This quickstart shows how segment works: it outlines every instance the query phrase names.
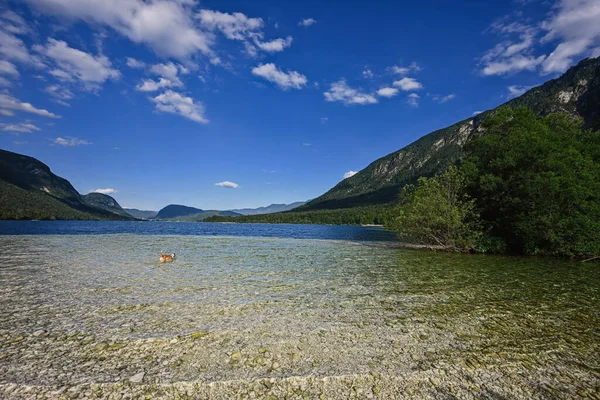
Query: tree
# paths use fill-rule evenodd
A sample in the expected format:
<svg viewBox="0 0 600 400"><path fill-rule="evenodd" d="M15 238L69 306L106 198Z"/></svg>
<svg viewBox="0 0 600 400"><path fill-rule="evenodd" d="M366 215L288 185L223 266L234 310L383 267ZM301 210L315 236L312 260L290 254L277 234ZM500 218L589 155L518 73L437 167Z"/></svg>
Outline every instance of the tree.
<svg viewBox="0 0 600 400"><path fill-rule="evenodd" d="M485 135L470 142L466 147L469 157L464 161L461 169L467 177L469 193L474 197L482 219L491 226L490 234L504 241L509 251L527 254L541 254L575 256L600 255L600 140L598 132L581 131L582 122L567 114L555 114L539 117L527 108L511 109L505 107L482 123Z"/></svg>
<svg viewBox="0 0 600 400"><path fill-rule="evenodd" d="M475 203L466 193L465 177L458 168L451 166L444 174L431 178L419 178L417 185L408 185L404 187L400 195L400 202L394 210L394 215L389 227L397 232L399 237L424 244L432 248L439 248L452 251L465 252L476 250L482 235L479 217L475 211Z"/></svg>

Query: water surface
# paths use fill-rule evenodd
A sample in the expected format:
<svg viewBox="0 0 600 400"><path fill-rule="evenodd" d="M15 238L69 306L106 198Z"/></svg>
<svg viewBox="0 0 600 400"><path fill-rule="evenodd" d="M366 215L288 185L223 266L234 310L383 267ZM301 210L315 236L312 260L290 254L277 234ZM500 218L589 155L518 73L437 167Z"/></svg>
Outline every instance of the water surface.
<svg viewBox="0 0 600 400"><path fill-rule="evenodd" d="M169 234L160 234L154 223L138 223L150 231L126 229L127 233L99 234L105 229L90 223L41 223L44 234L33 234L32 222L18 227L20 235L0 235L4 258L0 265L0 396L20 398L61 396L106 398L119 395L173 397L192 391L197 398L454 398L600 398L600 269L598 264L551 259L455 255L368 245L383 240L387 232L368 228L263 225L201 224L167 224ZM158 251L175 252L178 260L171 264L158 264ZM144 371L142 383L130 383L129 378ZM137 225L109 225L113 231Z"/></svg>

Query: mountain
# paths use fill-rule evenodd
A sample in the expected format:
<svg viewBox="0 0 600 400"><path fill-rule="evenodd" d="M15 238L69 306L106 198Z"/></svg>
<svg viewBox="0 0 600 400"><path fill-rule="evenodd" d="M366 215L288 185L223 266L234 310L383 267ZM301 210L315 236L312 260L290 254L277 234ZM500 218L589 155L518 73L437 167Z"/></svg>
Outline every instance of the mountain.
<svg viewBox="0 0 600 400"><path fill-rule="evenodd" d="M155 217L155 219L170 219L175 218L197 214L203 212L203 210L197 208L180 205L171 204L163 208L159 211Z"/></svg>
<svg viewBox="0 0 600 400"><path fill-rule="evenodd" d="M496 110L497 108L459 122L446 128L435 131L399 150L373 162L357 174L342 181L326 193L295 210L299 211L346 208L390 203L395 201L401 188L423 176L431 176L444 170L463 156L463 145L475 136L485 134L480 127L481 121ZM540 116L556 112L565 112L583 119L585 128L600 130L600 57L581 61L560 77L549 81L504 104L512 107L527 106Z"/></svg>
<svg viewBox="0 0 600 400"><path fill-rule="evenodd" d="M143 210L128 208L124 208L123 210L133 217L140 219L150 219L155 218L158 213L158 211Z"/></svg>
<svg viewBox="0 0 600 400"><path fill-rule="evenodd" d="M99 208L122 216L127 218L131 217L119 204L115 199L110 196L100 193L90 193L81 197L86 204L91 206Z"/></svg>
<svg viewBox="0 0 600 400"><path fill-rule="evenodd" d="M261 207L253 209L249 208L239 209L234 209L230 211L243 215L251 215L268 214L286 211L288 211L303 205L306 202L295 202L290 204L272 204L265 207Z"/></svg>
<svg viewBox="0 0 600 400"><path fill-rule="evenodd" d="M106 220L131 219L131 217L126 217L86 203L84 199L74 188L69 181L52 173L49 167L35 158L3 150L0 151L0 219L68 219L91 220Z"/></svg>
<svg viewBox="0 0 600 400"><path fill-rule="evenodd" d="M241 214L231 211L206 210L180 205L168 205L159 211L153 219L161 220L182 221L186 221L190 222L201 221L208 217L217 215L222 216L240 216Z"/></svg>

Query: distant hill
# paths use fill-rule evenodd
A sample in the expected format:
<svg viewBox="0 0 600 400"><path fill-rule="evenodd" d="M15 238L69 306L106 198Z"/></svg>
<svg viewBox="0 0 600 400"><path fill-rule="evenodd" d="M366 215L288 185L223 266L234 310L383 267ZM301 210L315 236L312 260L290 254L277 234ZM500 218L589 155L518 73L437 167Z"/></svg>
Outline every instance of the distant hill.
<svg viewBox="0 0 600 400"><path fill-rule="evenodd" d="M119 204L115 199L110 196L100 193L90 193L81 197L86 204L95 207L100 208L113 213L129 218L131 217Z"/></svg>
<svg viewBox="0 0 600 400"><path fill-rule="evenodd" d="M373 162L354 176L343 180L326 193L295 210L299 211L319 210L358 207L372 205L388 204L396 201L401 188L423 176L431 176L444 170L463 156L463 146L473 137L484 134L480 127L481 121L497 109L493 109L426 135L405 147ZM511 107L526 106L541 116L556 112L565 112L583 119L585 128L600 130L600 58L584 59L560 77L549 81L504 104Z"/></svg>
<svg viewBox="0 0 600 400"><path fill-rule="evenodd" d="M67 180L52 173L49 167L35 158L3 150L0 151L0 219L69 219L102 220L131 219L131 217L116 213L88 204Z"/></svg>
<svg viewBox="0 0 600 400"><path fill-rule="evenodd" d="M168 205L158 212L154 219L159 220L184 221L192 222L201 221L208 217L217 215L220 216L240 216L241 214L231 211L206 210L180 205Z"/></svg>
<svg viewBox="0 0 600 400"><path fill-rule="evenodd" d="M124 208L123 210L133 217L140 219L150 219L155 218L159 211L142 210L130 208Z"/></svg>
<svg viewBox="0 0 600 400"><path fill-rule="evenodd" d="M302 206L306 202L296 202L289 204L272 204L265 207L253 208L236 209L230 210L236 213L243 215L253 215L268 214L287 211L291 210L297 207Z"/></svg>
<svg viewBox="0 0 600 400"><path fill-rule="evenodd" d="M156 214L155 219L169 219L181 217L196 214L203 212L203 210L197 208L180 205L172 204L165 207L158 211L157 216Z"/></svg>

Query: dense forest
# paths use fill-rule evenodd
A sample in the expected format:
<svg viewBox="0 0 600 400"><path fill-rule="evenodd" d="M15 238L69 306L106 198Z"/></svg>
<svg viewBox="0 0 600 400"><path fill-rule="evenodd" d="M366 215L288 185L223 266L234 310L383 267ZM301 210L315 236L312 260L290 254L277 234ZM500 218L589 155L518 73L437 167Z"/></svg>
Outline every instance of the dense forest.
<svg viewBox="0 0 600 400"><path fill-rule="evenodd" d="M506 252L531 255L596 256L600 254L600 133L582 129L583 121L568 114L558 113L540 117L527 108L503 108L483 122L484 135L471 141L466 147L467 155L458 168L452 167L434 178L421 178L416 185L408 185L401 192L399 204L395 207L388 225L406 239L457 251Z"/></svg>

